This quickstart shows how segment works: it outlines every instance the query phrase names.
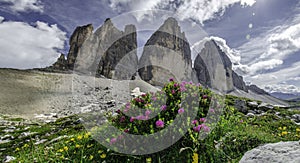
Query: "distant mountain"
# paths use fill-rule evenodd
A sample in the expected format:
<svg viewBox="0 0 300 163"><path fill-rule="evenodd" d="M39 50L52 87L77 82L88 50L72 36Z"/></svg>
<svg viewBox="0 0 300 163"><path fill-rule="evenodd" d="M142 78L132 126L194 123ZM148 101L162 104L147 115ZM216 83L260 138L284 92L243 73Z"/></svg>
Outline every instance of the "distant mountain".
<svg viewBox="0 0 300 163"><path fill-rule="evenodd" d="M286 93L278 92L274 92L269 94L271 94L271 95L275 97L283 100L294 101L300 101L300 93L293 93L295 94L291 93Z"/></svg>

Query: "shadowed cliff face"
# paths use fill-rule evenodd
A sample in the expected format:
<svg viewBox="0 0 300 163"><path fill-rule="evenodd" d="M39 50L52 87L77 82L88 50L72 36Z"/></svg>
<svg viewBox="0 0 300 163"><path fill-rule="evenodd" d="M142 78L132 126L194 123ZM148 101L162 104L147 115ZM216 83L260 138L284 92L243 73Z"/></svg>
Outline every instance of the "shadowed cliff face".
<svg viewBox="0 0 300 163"><path fill-rule="evenodd" d="M130 79L136 71L137 64L138 60L136 52L137 45L136 30L135 25L128 25L125 27L125 31L121 31L116 28L113 24L110 19L107 19L103 25L90 37L86 40L82 46L81 50L79 51L78 56L76 61L75 70L84 72L88 71L92 74L98 75L102 75L109 78L122 79ZM117 66L120 66L120 63L124 68L117 68L117 70L124 70L123 73L115 72Z"/></svg>
<svg viewBox="0 0 300 163"><path fill-rule="evenodd" d="M73 69L75 64L78 53L80 50L82 46L86 39L90 37L92 35L93 31L93 26L90 24L89 24L85 26L81 26L77 27L71 36L69 43L70 47L67 59L67 66L69 69Z"/></svg>

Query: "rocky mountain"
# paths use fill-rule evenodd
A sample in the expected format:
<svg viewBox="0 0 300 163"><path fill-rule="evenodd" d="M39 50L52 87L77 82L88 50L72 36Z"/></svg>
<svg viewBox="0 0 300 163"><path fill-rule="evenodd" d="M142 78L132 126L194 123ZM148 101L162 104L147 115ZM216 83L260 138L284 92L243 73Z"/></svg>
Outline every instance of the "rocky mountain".
<svg viewBox="0 0 300 163"><path fill-rule="evenodd" d="M189 44L185 36L185 33L181 31L181 29L176 19L172 18L168 18L159 28L149 39L144 46L143 53L139 62L139 68L138 72L140 77L144 80L154 85L163 86L166 81L170 78L175 78L178 80L184 80L189 81L191 80L197 82L195 75L193 72L192 67L191 53Z"/></svg>
<svg viewBox="0 0 300 163"><path fill-rule="evenodd" d="M223 53L213 39L205 43L203 48L196 58L194 62L194 67L196 71L198 78L199 82L204 80L202 78L206 79L206 83L201 83L206 85L211 88L224 92L229 92L233 90L234 88L232 74L232 64L230 60L224 52ZM204 64L206 68L203 68L203 62Z"/></svg>
<svg viewBox="0 0 300 163"><path fill-rule="evenodd" d="M125 30L121 31L114 26L110 19L107 19L101 27L99 28L86 40L78 54L77 60L76 61L75 70L83 72L87 71L92 74L98 75L102 75L108 78L123 79L129 79L135 74L138 60L136 52L137 44L136 33L136 29L134 25L129 25L125 26Z"/></svg>
<svg viewBox="0 0 300 163"><path fill-rule="evenodd" d="M63 60L61 56L56 63L54 63L52 67L55 69L66 70L66 69L71 70L97 75L97 76L102 75L108 78L123 79L130 79L135 73L137 68L137 64L138 60L136 52L137 43L136 34L136 29L134 25L126 25L124 31L121 31L114 26L110 19L107 19L102 26L93 33L93 27L91 24L84 26L77 27L73 33L70 39L70 49L66 61Z"/></svg>
<svg viewBox="0 0 300 163"><path fill-rule="evenodd" d="M137 72L141 79L155 86L163 86L166 81L170 78L180 81L192 81L209 87L215 90L238 96L242 96L255 99L259 98L275 104L278 100L268 95L268 93L254 85L247 86L242 77L232 70L232 64L226 53L222 51L218 44L212 39L205 41L194 61L191 58L191 49L184 32L182 31L178 22L173 18L168 18L151 36L145 44L141 58L138 61L137 52L137 35L135 25L126 25L124 31L122 31L115 27L111 20L107 19L102 26L93 33L93 25L88 25L76 28L70 40L70 48L66 61L62 54L53 67L62 70L73 70L107 78L118 79L133 79Z"/></svg>

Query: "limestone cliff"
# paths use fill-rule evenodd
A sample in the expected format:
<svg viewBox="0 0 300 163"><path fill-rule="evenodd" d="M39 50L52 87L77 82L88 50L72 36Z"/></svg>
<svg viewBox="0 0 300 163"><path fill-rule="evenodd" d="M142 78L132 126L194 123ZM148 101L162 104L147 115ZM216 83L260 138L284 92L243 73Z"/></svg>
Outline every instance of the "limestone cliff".
<svg viewBox="0 0 300 163"><path fill-rule="evenodd" d="M189 44L185 36L184 32L182 32L178 23L175 18L168 18L160 27L149 39L144 46L143 53L139 62L139 68L138 72L141 78L151 84L161 86L170 78L174 78L181 81L184 80L197 82L196 77L193 77L193 72L191 62L191 53Z"/></svg>
<svg viewBox="0 0 300 163"><path fill-rule="evenodd" d="M230 60L226 54L220 50L220 49L213 39L205 43L203 48L196 58L194 62L194 70L195 68L197 74L198 80L202 82L202 84L206 85L211 88L222 92L229 92L233 90L234 90L234 88L232 76L232 64Z"/></svg>
<svg viewBox="0 0 300 163"><path fill-rule="evenodd" d="M101 27L97 29L93 35L86 40L79 51L75 68L78 71L89 72L96 75L102 75L108 78L123 79L130 79L135 73L137 69L137 64L138 60L136 52L137 45L136 30L135 25L128 25L125 27L125 31L121 31L115 27L110 19L107 19Z"/></svg>
<svg viewBox="0 0 300 163"><path fill-rule="evenodd" d="M87 24L89 25L81 26L77 27L71 36L71 37L69 41L70 48L68 53L67 60L67 66L69 69L73 69L75 64L78 53L80 50L82 46L86 39L90 37L93 32L93 27L91 24Z"/></svg>

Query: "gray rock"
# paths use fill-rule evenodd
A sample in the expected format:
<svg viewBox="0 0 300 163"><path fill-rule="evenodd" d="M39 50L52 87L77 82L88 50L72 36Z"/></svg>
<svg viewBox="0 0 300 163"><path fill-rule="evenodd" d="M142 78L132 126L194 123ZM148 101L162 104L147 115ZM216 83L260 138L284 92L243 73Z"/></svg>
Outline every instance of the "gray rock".
<svg viewBox="0 0 300 163"><path fill-rule="evenodd" d="M248 88L245 83L242 76L239 76L236 72L232 71L232 78L234 87L238 89L243 91L248 92Z"/></svg>
<svg viewBox="0 0 300 163"><path fill-rule="evenodd" d="M196 58L194 65L195 70L199 81L206 82L208 83L201 83L211 88L219 91L228 93L234 90L233 80L232 75L232 64L230 60L226 54L220 49L214 40L210 40L210 41L205 42L204 47L201 51Z"/></svg>
<svg viewBox="0 0 300 163"><path fill-rule="evenodd" d="M294 114L296 115L292 115L291 119L292 117L296 123L299 123L300 121L300 114Z"/></svg>
<svg viewBox="0 0 300 163"><path fill-rule="evenodd" d="M153 85L158 86L163 86L170 78L174 78L174 80L183 81L192 81L198 84L198 81L195 73L193 72L192 67L191 53L189 44L185 36L184 32L182 32L178 23L174 18L168 18L164 23L150 38L145 45L138 67L139 68L138 72L141 79Z"/></svg>
<svg viewBox="0 0 300 163"><path fill-rule="evenodd" d="M253 108L257 108L258 107L258 103L256 101L252 101L247 103L249 107Z"/></svg>
<svg viewBox="0 0 300 163"><path fill-rule="evenodd" d="M267 92L255 85L249 85L251 86L247 86L248 90L252 90L251 91L260 95L269 95Z"/></svg>
<svg viewBox="0 0 300 163"><path fill-rule="evenodd" d="M245 116L250 117L255 117L255 114L251 113L247 113L247 115Z"/></svg>
<svg viewBox="0 0 300 163"><path fill-rule="evenodd" d="M93 31L93 27L91 24L87 24L89 25L81 26L77 27L74 32L73 32L69 41L70 48L68 53L67 60L67 64L68 68L73 69L79 52L83 44L86 40L88 38L92 35Z"/></svg>
<svg viewBox="0 0 300 163"><path fill-rule="evenodd" d="M248 109L246 105L246 101L245 100L241 100L237 99L236 101L235 99L235 108L240 112L246 114L248 113Z"/></svg>
<svg viewBox="0 0 300 163"><path fill-rule="evenodd" d="M107 19L102 26L95 31L83 44L78 54L76 61L75 70L81 72L88 73L99 76L104 76L108 78L119 79L131 79L135 74L137 70L137 63L138 61L136 48L137 46L136 29L134 25L127 25L124 32L119 30L115 27L110 19Z"/></svg>
<svg viewBox="0 0 300 163"><path fill-rule="evenodd" d="M257 112L253 110L248 110L248 113L257 114Z"/></svg>
<svg viewBox="0 0 300 163"><path fill-rule="evenodd" d="M274 109L274 106L270 104L264 103L263 103L259 105L258 108L259 109L265 111L271 110Z"/></svg>
<svg viewBox="0 0 300 163"><path fill-rule="evenodd" d="M266 144L262 146L260 146L245 153L245 154L240 161L240 163L256 163L260 162L289 163L295 163L300 162L300 148L299 141L295 141L293 142L282 142L270 144Z"/></svg>
<svg viewBox="0 0 300 163"><path fill-rule="evenodd" d="M7 163L10 162L14 161L16 158L12 156L5 156L5 159L4 157L3 162Z"/></svg>

